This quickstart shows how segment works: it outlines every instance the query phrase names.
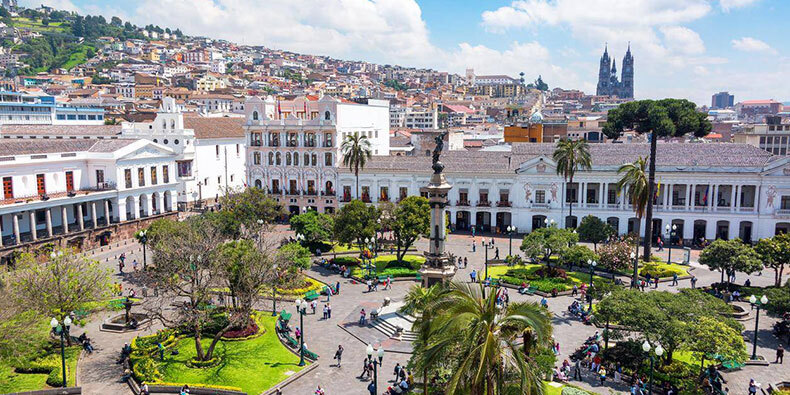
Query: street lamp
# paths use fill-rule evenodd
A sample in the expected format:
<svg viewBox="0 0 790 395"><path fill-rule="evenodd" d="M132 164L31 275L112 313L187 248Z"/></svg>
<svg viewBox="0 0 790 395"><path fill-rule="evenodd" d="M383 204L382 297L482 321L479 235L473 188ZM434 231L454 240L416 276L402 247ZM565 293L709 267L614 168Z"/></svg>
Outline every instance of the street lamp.
<svg viewBox="0 0 790 395"><path fill-rule="evenodd" d="M375 234L374 239L374 252L375 256L378 256L378 235L379 231L381 228L381 222L382 224L381 218L378 218L376 222L377 222L378 226L375 232L373 233ZM383 234L383 229L382 231L382 236Z"/></svg>
<svg viewBox="0 0 790 395"><path fill-rule="evenodd" d="M146 250L146 246L148 239L147 235L147 231L148 230L144 229L140 231L139 230L139 234L138 241L142 244L143 248L143 261L144 266L143 270L145 271L147 268Z"/></svg>
<svg viewBox="0 0 790 395"><path fill-rule="evenodd" d="M652 394L653 377L654 359L650 352L651 346L646 339L642 345L643 351L648 354L650 361L650 374L648 394ZM654 350L655 355L660 358L663 354L664 350L659 343Z"/></svg>
<svg viewBox="0 0 790 395"><path fill-rule="evenodd" d="M491 249L495 248L490 242L486 243L485 239L481 243L485 251L485 260L484 262L485 268L484 285L488 278L488 262L489 264L488 253L489 249ZM484 286L483 292L483 296L485 299L485 288Z"/></svg>
<svg viewBox="0 0 790 395"><path fill-rule="evenodd" d="M509 235L509 252L508 256L512 256L512 241L513 233L515 232L516 228L511 225L510 224L507 228L507 231Z"/></svg>
<svg viewBox="0 0 790 395"><path fill-rule="evenodd" d="M374 378L373 382L374 386L374 393L378 393L377 388L377 367L382 365L384 353L384 349L380 346L375 352L378 358L377 362L374 358L373 360L374 350L373 345L369 344L366 349L366 353L368 357L371 361L374 367Z"/></svg>
<svg viewBox="0 0 790 395"><path fill-rule="evenodd" d="M666 234L669 235L668 242L669 240L669 248L668 255L667 264L671 264L671 261L672 241L676 234L677 226L676 224L672 224L671 229L669 224L667 224L666 227Z"/></svg>
<svg viewBox="0 0 790 395"><path fill-rule="evenodd" d="M757 360L757 353L756 355L757 347L757 339L759 318L760 308L768 303L768 298L764 295L758 300L754 294L749 297L749 301L753 307L756 307L757 311L756 310L755 327L753 341L753 352L751 358L753 360Z"/></svg>
<svg viewBox="0 0 790 395"><path fill-rule="evenodd" d="M638 288L638 267L637 254L634 252L630 252L630 256L633 262L633 270L632 285L631 283L632 288Z"/></svg>
<svg viewBox="0 0 790 395"><path fill-rule="evenodd" d="M297 299L295 303L298 312L300 316L300 326L301 330L300 343L300 351L299 349L300 361L298 366L305 366L304 355L304 348L305 328L303 322L303 318L306 313L308 305L307 301L305 299L304 301Z"/></svg>
<svg viewBox="0 0 790 395"><path fill-rule="evenodd" d="M587 261L590 266L591 271L590 274L590 288L587 294L589 298L589 308L591 312L592 310L592 300L593 300L591 292L593 288L593 284L594 270L597 263L595 260L589 260Z"/></svg>
<svg viewBox="0 0 790 395"><path fill-rule="evenodd" d="M53 317L50 322L50 325L54 331L60 335L61 347L62 371L63 387L65 388L67 385L66 367L65 360L65 350L64 346L65 336L69 336L69 328L72 323L71 317L66 316L61 325L56 318Z"/></svg>
<svg viewBox="0 0 790 395"><path fill-rule="evenodd" d="M279 282L279 275L277 272L278 266L276 263L273 265L273 269L275 272L275 279L272 289L273 287L273 295L272 302L273 300L272 316L276 316L277 315L276 310L276 288Z"/></svg>

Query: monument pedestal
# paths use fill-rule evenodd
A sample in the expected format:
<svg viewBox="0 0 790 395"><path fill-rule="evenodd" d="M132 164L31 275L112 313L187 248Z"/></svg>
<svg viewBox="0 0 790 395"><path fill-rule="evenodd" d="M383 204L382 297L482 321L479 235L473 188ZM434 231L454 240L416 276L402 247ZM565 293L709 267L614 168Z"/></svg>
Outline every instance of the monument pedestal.
<svg viewBox="0 0 790 395"><path fill-rule="evenodd" d="M447 227L444 209L448 204L447 194L452 187L446 180L442 173L444 166L438 159L441 148L441 135L437 140L437 148L434 152L433 174L428 185L421 190L427 193L431 212L429 250L424 253L426 261L419 271L422 277L424 287L429 287L438 283L444 283L452 279L456 271L456 266L445 251L446 231Z"/></svg>

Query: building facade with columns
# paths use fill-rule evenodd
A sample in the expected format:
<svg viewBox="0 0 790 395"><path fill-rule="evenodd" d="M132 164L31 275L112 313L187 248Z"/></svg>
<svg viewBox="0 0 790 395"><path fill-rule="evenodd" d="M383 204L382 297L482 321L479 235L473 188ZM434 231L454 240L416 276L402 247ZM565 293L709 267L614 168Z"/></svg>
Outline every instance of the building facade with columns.
<svg viewBox="0 0 790 395"><path fill-rule="evenodd" d="M389 156L389 101L369 99L366 103L357 103L325 96L319 99L302 96L290 101L278 101L270 97L265 98L253 97L245 103L247 150L247 184L253 187L264 188L286 207L292 214L310 208L325 212L333 212L338 205L337 188L338 170L342 167L341 144L347 136L357 134L366 136L371 144L371 151L374 156Z"/></svg>
<svg viewBox="0 0 790 395"><path fill-rule="evenodd" d="M43 241L67 238L70 245L82 245L86 231L110 227L115 224L174 211L178 185L175 175L175 154L171 149L147 140L118 139L102 140L93 138L72 140L17 139L4 141L0 145L0 175L3 187L3 198L0 202L0 250ZM112 235L90 233L94 236L108 238Z"/></svg>
<svg viewBox="0 0 790 395"><path fill-rule="evenodd" d="M552 156L555 144L526 143L514 144L511 152L444 152L441 157L448 182L453 184L447 209L452 229L503 232L510 225L517 227L519 233L527 233L553 222L561 226L575 227L585 215L594 215L612 225L620 234L637 233L644 237L644 220L637 219L624 191L615 187L619 177L617 170L621 165L649 155L649 144L591 144L592 170L577 172L571 185L558 174ZM654 235L669 239L666 229L674 227L673 243L693 244L702 240L740 238L750 242L790 230L790 160L745 144L703 144L659 143L657 157L657 181L660 185L654 208ZM374 157L359 174L360 189L368 202L397 201L407 196L420 194L420 188L427 185L431 172L430 157L416 156ZM337 184L340 191L353 191L356 186L356 177L346 169L339 169ZM569 204L573 200L573 216L569 216Z"/></svg>

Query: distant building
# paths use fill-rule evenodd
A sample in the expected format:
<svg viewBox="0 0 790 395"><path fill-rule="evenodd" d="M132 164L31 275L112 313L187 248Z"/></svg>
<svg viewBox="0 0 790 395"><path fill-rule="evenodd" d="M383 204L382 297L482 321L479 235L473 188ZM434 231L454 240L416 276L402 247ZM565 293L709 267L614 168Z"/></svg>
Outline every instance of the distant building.
<svg viewBox="0 0 790 395"><path fill-rule="evenodd" d="M0 96L0 125L14 124L19 125L100 125L104 123L104 110L100 108L80 107L56 103L54 96L44 95L35 95L19 92L1 91Z"/></svg>
<svg viewBox="0 0 790 395"><path fill-rule="evenodd" d="M775 155L785 156L790 155L790 124L781 124L781 117L772 116L768 116L765 123L748 125L743 132L733 135L733 141L736 143L743 143L758 147L766 151Z"/></svg>
<svg viewBox="0 0 790 395"><path fill-rule="evenodd" d="M744 119L752 121L760 121L767 115L775 115L782 111L783 107L782 103L771 99L769 100L751 100L740 102L735 106L736 113L740 119Z"/></svg>
<svg viewBox="0 0 790 395"><path fill-rule="evenodd" d="M634 59L630 51L630 43L628 49L623 59L622 66L621 79L618 80L615 60L610 58L608 52L608 46L600 60L599 71L599 78L597 86L596 94L600 96L612 96L631 100L634 96Z"/></svg>
<svg viewBox="0 0 790 395"><path fill-rule="evenodd" d="M713 95L712 94L711 109L721 109L730 108L734 106L734 95L730 95L729 92L720 92Z"/></svg>

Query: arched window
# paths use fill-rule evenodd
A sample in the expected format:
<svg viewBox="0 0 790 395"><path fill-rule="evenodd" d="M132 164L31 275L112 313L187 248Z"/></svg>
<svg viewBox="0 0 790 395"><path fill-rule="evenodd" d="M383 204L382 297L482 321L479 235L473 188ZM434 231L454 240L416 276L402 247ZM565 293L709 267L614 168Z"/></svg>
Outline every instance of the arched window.
<svg viewBox="0 0 790 395"><path fill-rule="evenodd" d="M325 111L324 118L325 120L329 120L331 119L331 115L330 111Z"/></svg>
<svg viewBox="0 0 790 395"><path fill-rule="evenodd" d="M333 185L332 181L326 181L325 186L325 193L328 195L332 195L333 193Z"/></svg>
<svg viewBox="0 0 790 395"><path fill-rule="evenodd" d="M317 166L317 156L314 152L314 154L312 154L312 166Z"/></svg>
<svg viewBox="0 0 790 395"><path fill-rule="evenodd" d="M163 120L162 123L162 127L163 129L167 129L167 124L166 120Z"/></svg>
<svg viewBox="0 0 790 395"><path fill-rule="evenodd" d="M281 154L282 153L278 152L276 154L276 165L281 165Z"/></svg>
<svg viewBox="0 0 790 395"><path fill-rule="evenodd" d="M255 165L260 165L261 163L261 156L260 152L254 152L253 157L253 161Z"/></svg>
<svg viewBox="0 0 790 395"><path fill-rule="evenodd" d="M287 167L291 165L291 154L287 152L286 151L285 158Z"/></svg>
<svg viewBox="0 0 790 395"><path fill-rule="evenodd" d="M258 112L257 111L253 111L252 116L253 120L258 120L259 118Z"/></svg>
<svg viewBox="0 0 790 395"><path fill-rule="evenodd" d="M259 189L262 188L262 183L260 179L256 179L255 182L255 188Z"/></svg>
<svg viewBox="0 0 790 395"><path fill-rule="evenodd" d="M330 167L333 165L332 160L332 154L330 153L325 153L325 166Z"/></svg>
<svg viewBox="0 0 790 395"><path fill-rule="evenodd" d="M268 161L269 165L274 165L274 154L273 152L269 152L268 157Z"/></svg>
<svg viewBox="0 0 790 395"><path fill-rule="evenodd" d="M293 162L294 166L298 166L299 164L299 157L298 153L294 153L293 158Z"/></svg>
<svg viewBox="0 0 790 395"><path fill-rule="evenodd" d="M175 129L175 120L171 120L170 125L171 125L171 129Z"/></svg>

